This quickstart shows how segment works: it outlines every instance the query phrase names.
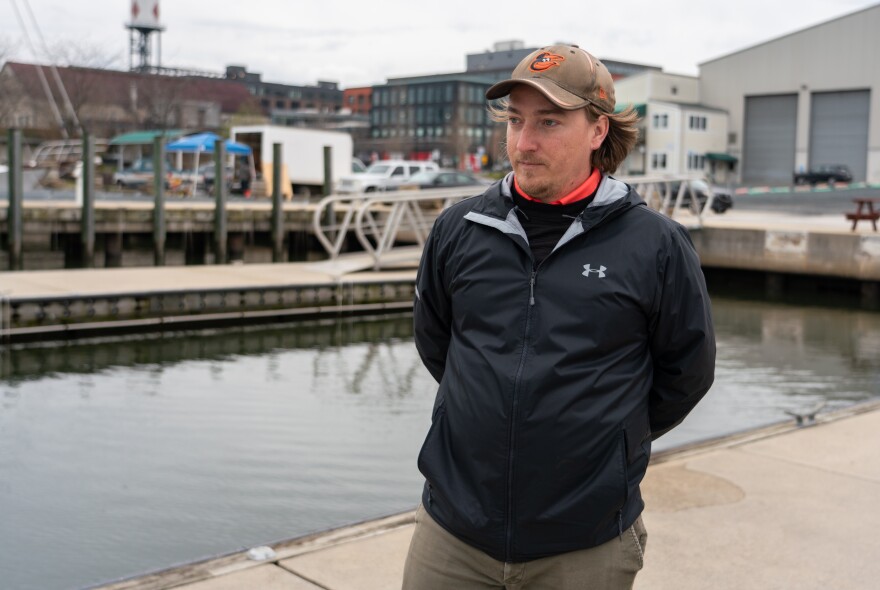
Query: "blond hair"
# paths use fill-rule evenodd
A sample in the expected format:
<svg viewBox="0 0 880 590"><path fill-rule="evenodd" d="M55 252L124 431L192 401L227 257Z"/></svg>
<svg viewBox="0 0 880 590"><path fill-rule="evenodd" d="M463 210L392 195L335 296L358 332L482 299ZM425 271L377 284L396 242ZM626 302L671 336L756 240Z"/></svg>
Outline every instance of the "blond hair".
<svg viewBox="0 0 880 590"><path fill-rule="evenodd" d="M594 122L604 115L609 120L609 128L608 133L601 146L591 154L591 165L604 173L614 173L635 145L638 139L639 132L638 128L639 116L636 110L631 106L626 107L622 112L606 113L591 103L582 109L590 121ZM506 97L490 103L487 107L491 117L495 122L507 123L509 116L508 109L509 101Z"/></svg>

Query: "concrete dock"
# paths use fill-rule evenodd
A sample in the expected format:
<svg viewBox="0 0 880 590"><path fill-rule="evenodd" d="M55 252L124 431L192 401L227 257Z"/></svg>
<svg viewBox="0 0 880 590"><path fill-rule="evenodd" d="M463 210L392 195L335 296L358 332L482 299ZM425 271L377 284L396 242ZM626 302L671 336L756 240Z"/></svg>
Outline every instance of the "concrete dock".
<svg viewBox="0 0 880 590"><path fill-rule="evenodd" d="M880 576L880 505L880 455L877 451L877 433L880 429L880 400L822 416L810 427L780 424L655 455L642 488L647 507L644 516L649 535L644 568L637 578L636 590L771 589L874 589ZM275 555L256 560L244 552L103 586L100 590L227 590L247 588L270 590L381 590L399 588L408 544L413 530L413 512L406 513L281 543L270 548Z"/></svg>

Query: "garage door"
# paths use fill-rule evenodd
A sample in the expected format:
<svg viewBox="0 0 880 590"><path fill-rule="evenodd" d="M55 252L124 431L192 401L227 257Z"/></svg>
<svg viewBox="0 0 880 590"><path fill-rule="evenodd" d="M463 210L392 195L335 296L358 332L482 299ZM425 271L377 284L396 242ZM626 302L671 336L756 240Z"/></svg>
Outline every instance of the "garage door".
<svg viewBox="0 0 880 590"><path fill-rule="evenodd" d="M797 94L785 95L746 97L743 157L743 181L749 183L791 184L795 166L795 153L797 106Z"/></svg>
<svg viewBox="0 0 880 590"><path fill-rule="evenodd" d="M870 97L870 90L855 91L813 93L811 99L810 136L810 165L837 164L846 164L852 172L854 181L862 181L866 180Z"/></svg>

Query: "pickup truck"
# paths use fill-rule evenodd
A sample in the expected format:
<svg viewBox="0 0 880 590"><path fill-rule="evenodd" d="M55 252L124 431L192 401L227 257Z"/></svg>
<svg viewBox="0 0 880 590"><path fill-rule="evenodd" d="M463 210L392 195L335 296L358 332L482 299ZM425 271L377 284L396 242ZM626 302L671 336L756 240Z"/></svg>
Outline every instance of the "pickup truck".
<svg viewBox="0 0 880 590"><path fill-rule="evenodd" d="M813 167L805 171L795 173L793 179L795 185L807 184L814 185L819 183L848 182L852 182L852 174L846 165L822 165Z"/></svg>
<svg viewBox="0 0 880 590"><path fill-rule="evenodd" d="M438 170L438 166L434 163L429 161L387 160L374 162L364 173L355 173L342 177L337 187L337 192L341 194L363 193L388 190L395 190L412 176L421 172Z"/></svg>

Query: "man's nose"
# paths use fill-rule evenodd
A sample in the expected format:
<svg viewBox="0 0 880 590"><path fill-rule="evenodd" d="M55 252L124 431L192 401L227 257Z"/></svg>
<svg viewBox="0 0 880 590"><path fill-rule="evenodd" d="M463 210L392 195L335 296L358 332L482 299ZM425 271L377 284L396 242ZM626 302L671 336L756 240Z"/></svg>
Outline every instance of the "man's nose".
<svg viewBox="0 0 880 590"><path fill-rule="evenodd" d="M516 140L516 147L518 151L525 152L535 151L537 149L536 132L532 126L528 125L523 125L521 128Z"/></svg>

